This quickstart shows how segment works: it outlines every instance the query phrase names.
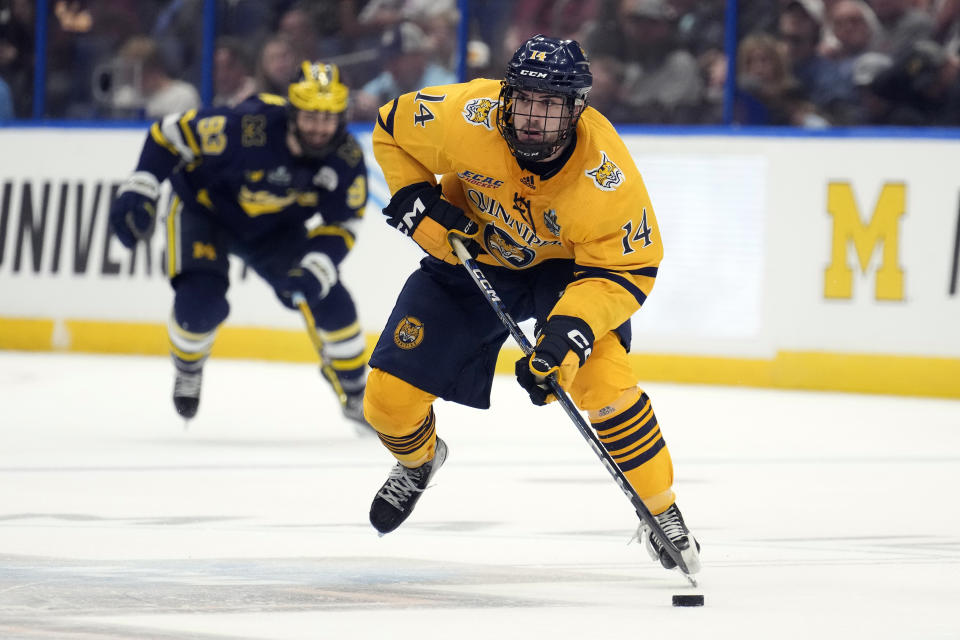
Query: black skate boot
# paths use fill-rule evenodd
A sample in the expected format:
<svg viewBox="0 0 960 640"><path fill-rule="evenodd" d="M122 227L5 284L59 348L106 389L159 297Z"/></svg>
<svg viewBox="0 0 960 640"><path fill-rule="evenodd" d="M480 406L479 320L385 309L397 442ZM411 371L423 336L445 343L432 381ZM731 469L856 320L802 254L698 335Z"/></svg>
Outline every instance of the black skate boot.
<svg viewBox="0 0 960 640"><path fill-rule="evenodd" d="M198 410L202 379L202 370L191 372L177 369L173 393L173 403L178 414L188 420L193 418Z"/></svg>
<svg viewBox="0 0 960 640"><path fill-rule="evenodd" d="M410 514L431 479L443 464L447 454L447 447L441 439L437 437L434 459L416 468L408 468L398 462L391 471L387 480L378 492L371 505L370 514L370 522L381 536L398 528Z"/></svg>
<svg viewBox="0 0 960 640"><path fill-rule="evenodd" d="M356 392L344 392L345 399L341 406L343 415L353 423L354 429L358 435L372 437L377 436L377 432L366 420L363 414L363 410L364 388Z"/></svg>
<svg viewBox="0 0 960 640"><path fill-rule="evenodd" d="M699 556L700 545L686 526L679 508L674 504L661 514L654 516L670 540L677 547L690 574L698 573L701 567ZM652 559L659 560L662 566L667 569L674 569L677 565L654 534L642 519L636 537L646 540L645 545L648 552Z"/></svg>

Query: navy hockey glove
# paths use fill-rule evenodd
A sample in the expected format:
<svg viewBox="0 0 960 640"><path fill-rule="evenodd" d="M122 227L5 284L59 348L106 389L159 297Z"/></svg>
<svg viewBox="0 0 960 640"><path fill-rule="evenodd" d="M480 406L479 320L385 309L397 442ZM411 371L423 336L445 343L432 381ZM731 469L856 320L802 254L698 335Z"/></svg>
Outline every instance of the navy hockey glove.
<svg viewBox="0 0 960 640"><path fill-rule="evenodd" d="M110 209L109 216L110 226L117 237L124 246L132 249L138 240L147 240L152 233L156 218L156 208L160 187L158 179L152 174L146 171L136 171L120 187Z"/></svg>
<svg viewBox="0 0 960 640"><path fill-rule="evenodd" d="M292 269L276 283L275 289L281 302L290 309L297 310L297 305L293 299L294 293L301 293L310 307L326 297L330 291L338 282L338 271L336 266L327 254L316 252L310 252L305 255L297 266Z"/></svg>
<svg viewBox="0 0 960 640"><path fill-rule="evenodd" d="M460 237L473 258L480 253L480 247L475 240L479 231L477 223L465 215L463 210L443 199L440 186L434 186L427 182L422 182L407 186L397 191L383 210L389 225L410 236L428 253L439 259L452 264L460 263L448 242L451 236Z"/></svg>
<svg viewBox="0 0 960 640"><path fill-rule="evenodd" d="M518 382L528 393L532 402L540 407L557 399L547 384L547 377L555 373L562 388L567 388L591 352L594 339L593 333L588 324L577 317L557 315L549 318L540 332L534 351L516 362L515 371Z"/></svg>

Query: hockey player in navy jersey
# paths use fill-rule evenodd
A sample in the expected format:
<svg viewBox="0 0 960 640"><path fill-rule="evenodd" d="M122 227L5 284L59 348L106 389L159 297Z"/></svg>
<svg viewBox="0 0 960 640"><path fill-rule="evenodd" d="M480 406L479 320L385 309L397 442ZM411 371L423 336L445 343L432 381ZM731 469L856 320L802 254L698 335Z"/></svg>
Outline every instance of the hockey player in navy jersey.
<svg viewBox="0 0 960 640"><path fill-rule="evenodd" d="M477 79L467 83L430 87L403 95L380 108L373 136L374 152L393 195L383 212L389 224L414 240L429 254L407 281L373 353L364 413L397 462L370 505L370 522L383 535L403 524L447 455L433 403L439 398L482 409L488 408L495 363L508 332L449 246L450 235L460 238L471 249L510 315L519 321L536 318L536 351L516 363L517 380L538 406L555 399L543 380L552 374L588 417L601 442L680 553L691 573L699 569L698 545L674 501L672 462L654 410L629 362L630 319L650 295L663 253L660 231L644 181L625 145L607 119L586 103L593 80L585 53L575 41L536 36L525 42L510 60L504 81ZM668 569L677 564L641 521L648 551Z"/></svg>
<svg viewBox="0 0 960 640"><path fill-rule="evenodd" d="M168 329L170 351L176 372L172 402L180 415L189 420L198 412L203 366L213 344L216 330L228 316L228 254L236 255L272 287L283 304L294 310L305 302L322 343L322 371L338 395L344 415L369 432L361 411L366 372L365 343L352 297L340 280L339 265L352 247L367 199L367 176L362 150L345 126L348 92L334 64L304 62L286 97L262 93L232 108L215 108L168 115L151 126L134 173L122 185L110 211L111 228L128 249L153 232L161 182L169 179L174 193L164 224L167 242L166 269L175 293Z"/></svg>

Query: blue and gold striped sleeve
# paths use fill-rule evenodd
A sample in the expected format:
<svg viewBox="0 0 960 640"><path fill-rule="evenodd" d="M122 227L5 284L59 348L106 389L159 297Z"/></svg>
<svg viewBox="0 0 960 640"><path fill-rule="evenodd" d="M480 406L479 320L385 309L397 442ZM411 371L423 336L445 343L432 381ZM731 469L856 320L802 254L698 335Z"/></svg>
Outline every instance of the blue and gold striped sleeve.
<svg viewBox="0 0 960 640"><path fill-rule="evenodd" d="M197 114L195 109L183 113L171 114L153 123L150 128L136 170L149 171L161 181L168 177L175 167L182 162L189 165L197 161L201 155L201 150L192 126Z"/></svg>

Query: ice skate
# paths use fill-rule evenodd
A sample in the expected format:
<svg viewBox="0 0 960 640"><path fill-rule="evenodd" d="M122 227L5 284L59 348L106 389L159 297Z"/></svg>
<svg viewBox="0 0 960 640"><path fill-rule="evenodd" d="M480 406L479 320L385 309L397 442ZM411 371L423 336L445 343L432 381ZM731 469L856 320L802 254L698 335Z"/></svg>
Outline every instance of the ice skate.
<svg viewBox="0 0 960 640"><path fill-rule="evenodd" d="M420 466L415 468L408 468L398 462L391 471L387 480L378 492L371 505L370 520L381 536L398 528L409 516L429 482L444 462L447 454L447 447L441 439L437 437L434 458Z"/></svg>
<svg viewBox="0 0 960 640"><path fill-rule="evenodd" d="M677 547L690 575L698 572L701 566L699 556L700 545L686 526L679 508L674 504L661 514L654 516L671 542ZM659 560L662 566L667 569L672 569L677 566L658 539L653 535L645 522L641 520L637 533L638 538L645 541L645 546L652 559Z"/></svg>
<svg viewBox="0 0 960 640"><path fill-rule="evenodd" d="M176 410L184 419L189 420L195 416L198 410L202 379L202 370L191 372L177 369L173 393L173 402Z"/></svg>

